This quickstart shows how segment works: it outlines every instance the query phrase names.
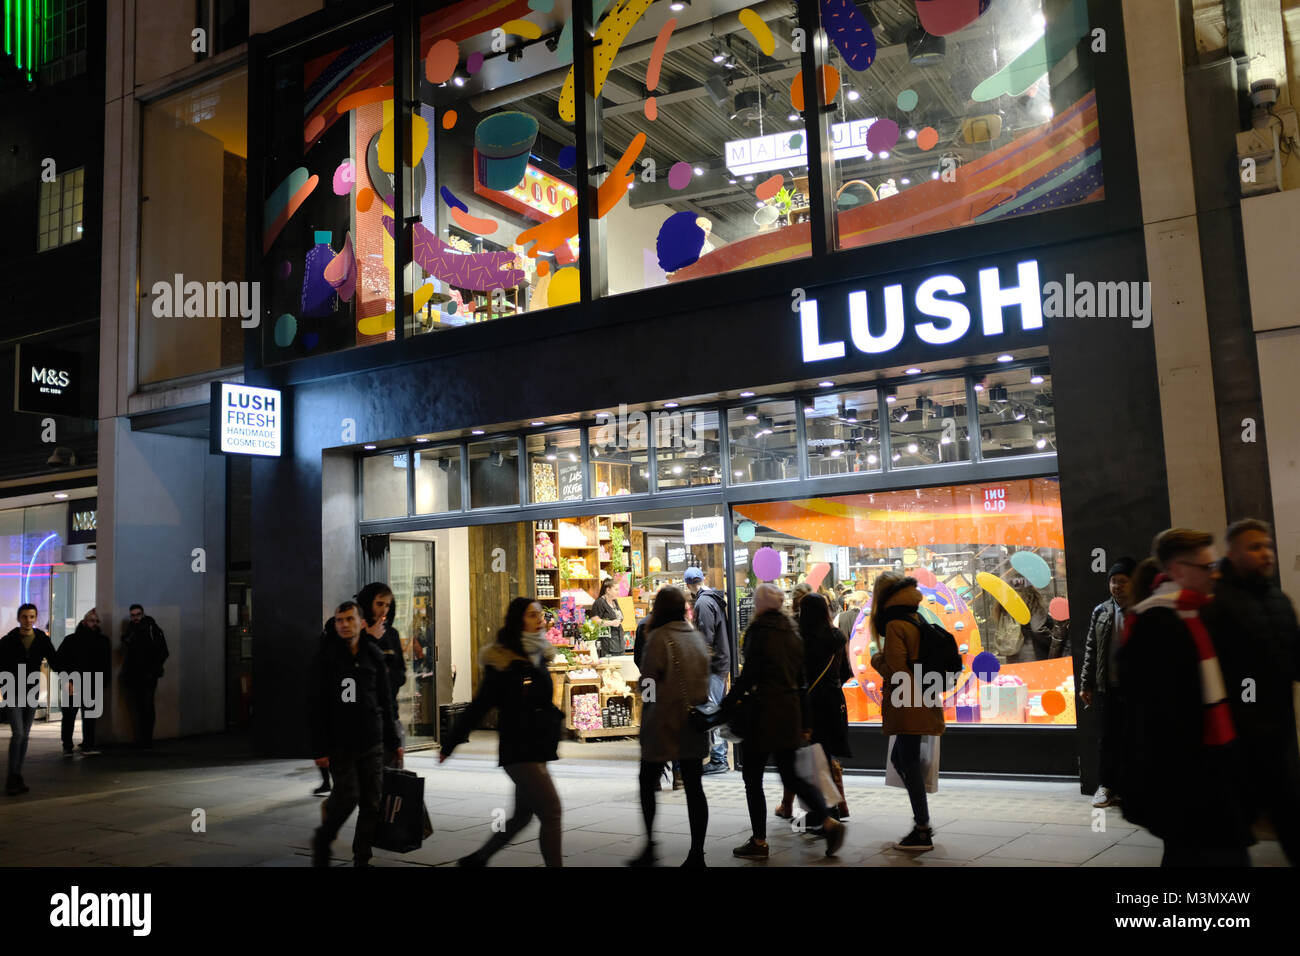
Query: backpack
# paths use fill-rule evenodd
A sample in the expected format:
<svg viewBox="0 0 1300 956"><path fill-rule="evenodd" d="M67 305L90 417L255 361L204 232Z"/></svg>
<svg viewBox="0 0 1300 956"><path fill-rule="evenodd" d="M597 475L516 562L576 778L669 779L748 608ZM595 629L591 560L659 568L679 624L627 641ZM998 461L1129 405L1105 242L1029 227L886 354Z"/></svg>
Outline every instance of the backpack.
<svg viewBox="0 0 1300 956"><path fill-rule="evenodd" d="M909 661L909 665L920 663L923 676L932 673L942 674L942 685L945 690L952 689L963 671L964 665L955 637L944 628L931 622L913 608L898 606L886 609L881 618L881 624L894 620L908 620L917 627L920 636L917 659Z"/></svg>

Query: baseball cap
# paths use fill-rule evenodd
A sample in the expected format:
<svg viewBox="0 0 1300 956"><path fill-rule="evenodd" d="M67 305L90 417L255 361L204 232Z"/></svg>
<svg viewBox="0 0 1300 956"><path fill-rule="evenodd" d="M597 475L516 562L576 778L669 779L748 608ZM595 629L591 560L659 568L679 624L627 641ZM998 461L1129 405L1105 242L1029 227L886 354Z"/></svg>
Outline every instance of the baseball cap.
<svg viewBox="0 0 1300 956"><path fill-rule="evenodd" d="M703 581L704 575L701 569L697 567L688 567L684 573L684 582L699 581Z"/></svg>

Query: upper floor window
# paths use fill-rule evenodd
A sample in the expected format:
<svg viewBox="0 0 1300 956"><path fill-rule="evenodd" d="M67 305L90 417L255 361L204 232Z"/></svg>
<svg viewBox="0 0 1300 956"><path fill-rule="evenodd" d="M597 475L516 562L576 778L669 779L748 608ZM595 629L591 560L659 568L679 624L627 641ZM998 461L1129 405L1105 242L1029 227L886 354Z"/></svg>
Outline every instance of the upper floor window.
<svg viewBox="0 0 1300 956"><path fill-rule="evenodd" d="M42 182L40 186L40 200L38 222L38 253L80 240L83 235L83 205L84 169L78 168L60 173L54 182Z"/></svg>
<svg viewBox="0 0 1300 956"><path fill-rule="evenodd" d="M197 27L206 31L206 49L197 55L197 59L203 59L229 50L247 42L249 30L249 0L199 0L198 5Z"/></svg>
<svg viewBox="0 0 1300 956"><path fill-rule="evenodd" d="M40 78L43 83L55 83L83 73L86 68L87 24L87 0L44 0L37 5L40 19L39 31L40 45Z"/></svg>

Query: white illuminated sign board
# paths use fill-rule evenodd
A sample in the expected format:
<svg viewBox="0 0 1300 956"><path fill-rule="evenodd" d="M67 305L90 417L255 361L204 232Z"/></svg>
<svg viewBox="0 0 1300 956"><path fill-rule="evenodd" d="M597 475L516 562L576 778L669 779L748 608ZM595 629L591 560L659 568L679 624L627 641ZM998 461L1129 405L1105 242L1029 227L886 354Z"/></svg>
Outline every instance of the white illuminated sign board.
<svg viewBox="0 0 1300 956"><path fill-rule="evenodd" d="M281 441L284 410L280 390L260 388L230 383L214 383L213 404L214 452L278 457L281 453Z"/></svg>
<svg viewBox="0 0 1300 956"><path fill-rule="evenodd" d="M968 293L966 285L958 276L943 274L932 276L919 283L911 295L916 311L928 320L913 323L916 336L927 345L942 346L957 342L969 332L976 313L983 336L1003 335L1007 314L1019 317L1021 328L1028 330L1043 329L1043 304L1037 259L1018 263L1017 276L1013 285L1003 286L997 267L979 270L976 300L969 305L960 298ZM868 298L865 289L848 293L850 340L857 351L870 355L890 352L904 340L907 290L899 283L883 287L883 332L873 333L868 322ZM799 303L803 362L807 363L845 358L847 342L822 340L817 299L808 298ZM875 325L881 328L881 316L877 316Z"/></svg>
<svg viewBox="0 0 1300 956"><path fill-rule="evenodd" d="M724 147L724 159L729 170L735 174L750 174L808 164L805 137L786 132L747 139L727 142ZM832 154L835 161L872 155L867 146L867 134L876 117L833 124L830 131ZM798 142L792 149L791 141Z"/></svg>
<svg viewBox="0 0 1300 956"><path fill-rule="evenodd" d="M686 545L724 543L724 524L722 515L708 517L683 519L683 535Z"/></svg>

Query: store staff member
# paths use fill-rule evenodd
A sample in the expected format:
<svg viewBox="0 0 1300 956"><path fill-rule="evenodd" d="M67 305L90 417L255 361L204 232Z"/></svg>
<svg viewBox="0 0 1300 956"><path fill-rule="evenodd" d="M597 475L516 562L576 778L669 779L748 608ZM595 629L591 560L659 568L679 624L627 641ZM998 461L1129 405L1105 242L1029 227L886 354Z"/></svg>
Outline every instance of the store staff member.
<svg viewBox="0 0 1300 956"><path fill-rule="evenodd" d="M603 656L613 656L624 652L624 636L621 624L624 616L615 603L614 584L613 579L606 578L600 583L598 595L590 608L589 617L596 620L600 624L608 626L608 633L603 650Z"/></svg>

